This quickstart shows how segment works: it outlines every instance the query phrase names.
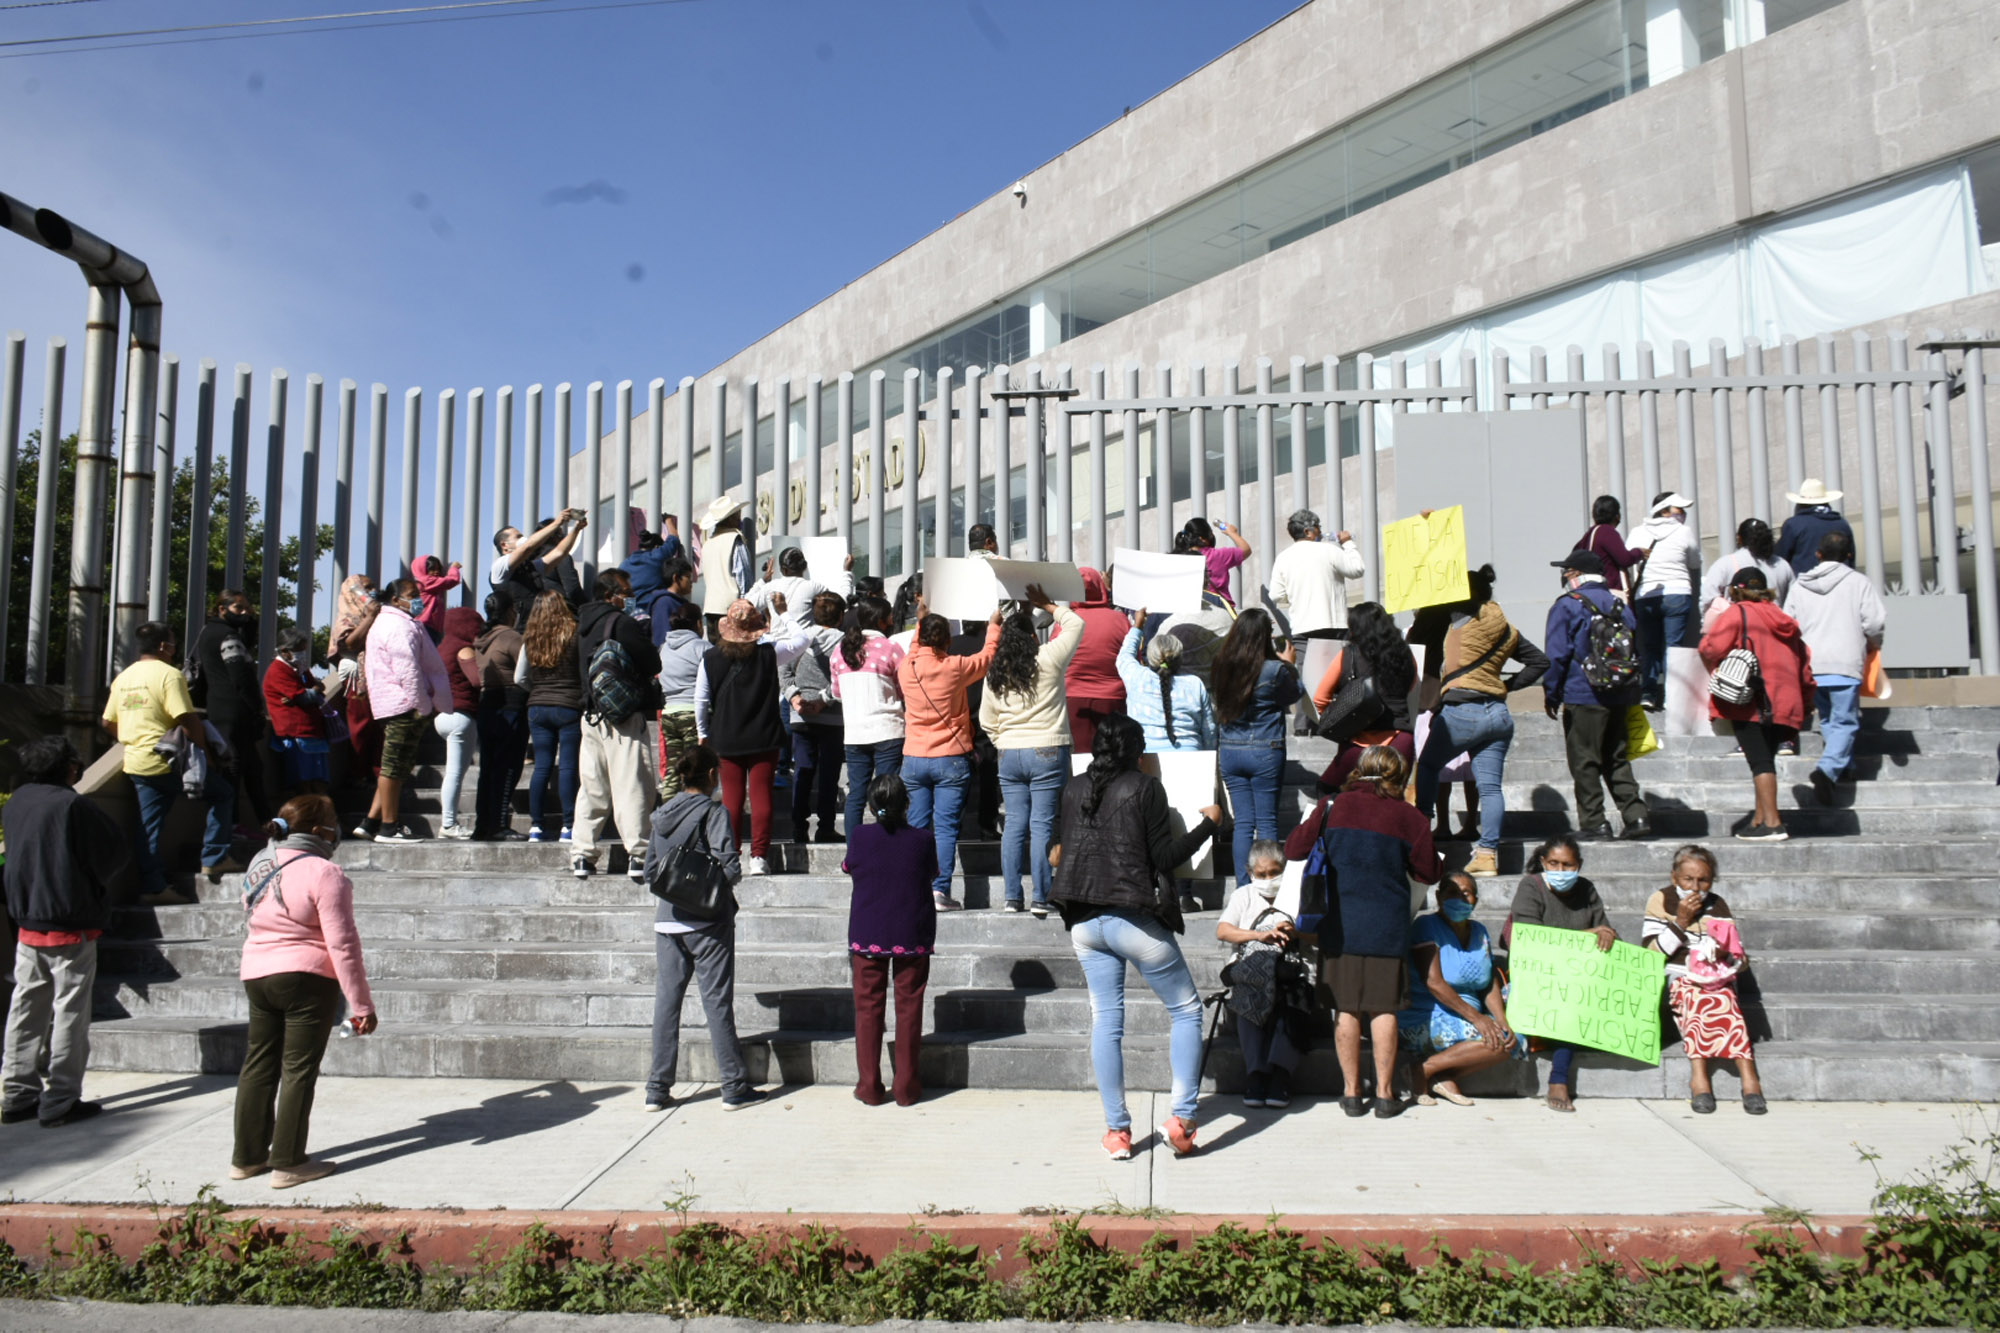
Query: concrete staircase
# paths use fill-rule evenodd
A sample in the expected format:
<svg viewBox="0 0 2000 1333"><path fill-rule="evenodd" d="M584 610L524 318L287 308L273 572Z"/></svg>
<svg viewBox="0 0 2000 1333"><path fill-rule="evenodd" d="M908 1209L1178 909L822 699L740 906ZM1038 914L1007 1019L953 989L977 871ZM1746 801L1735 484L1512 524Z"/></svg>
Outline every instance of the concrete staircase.
<svg viewBox="0 0 2000 1333"><path fill-rule="evenodd" d="M1758 1054L1772 1096L1801 1099L2000 1097L2000 792L1993 784L2000 708L1869 710L1858 763L1862 778L1829 809L1814 806L1806 779L1818 737L1781 768L1790 843L1737 844L1728 829L1749 807L1748 772L1726 738L1677 739L1639 765L1660 840L1586 846L1586 863L1622 934L1635 940L1645 897L1666 882L1670 851L1680 840L1708 840L1723 864L1719 888L1743 924L1774 1035ZM607 872L582 882L568 875L564 845L432 841L414 845L343 843L382 1028L370 1038L335 1040L324 1067L333 1074L637 1080L646 1070L652 1006L652 900L612 853ZM973 910L944 917L929 989L925 1080L932 1086L1091 1088L1088 994L1060 923L998 913L997 846L963 843L958 892ZM773 1082L846 1082L854 1077L841 847L784 847L775 858L785 872L742 885L736 1016L758 1078ZM199 905L128 910L103 946L92 1063L98 1068L230 1072L241 1062L245 1006L236 974L243 921L234 882L201 886ZM1525 856L1539 836L1568 827L1571 792L1555 725L1525 715L1509 762L1503 876L1484 885L1480 917L1498 929ZM1687 1074L1676 1047L1657 1068L1586 1056L1579 1091L1600 1097L1677 1095ZM1134 976L1128 1009L1127 1078L1136 1088L1167 1086L1165 1014ZM1208 911L1190 918L1185 946L1203 994L1213 992L1224 953L1211 932L1223 885L1198 886ZM683 1014L683 1078L713 1076L703 1016L692 993ZM1290 774L1303 812L1330 746L1294 740ZM1239 1087L1241 1067L1226 1022L1207 1069L1215 1086ZM1337 1086L1330 1042L1310 1054L1300 1080L1307 1091ZM1533 1072L1518 1063L1486 1075L1487 1091L1532 1091ZM413 823L436 812L436 769L425 768L414 783ZM1462 865L1470 846L1448 844L1449 862Z"/></svg>

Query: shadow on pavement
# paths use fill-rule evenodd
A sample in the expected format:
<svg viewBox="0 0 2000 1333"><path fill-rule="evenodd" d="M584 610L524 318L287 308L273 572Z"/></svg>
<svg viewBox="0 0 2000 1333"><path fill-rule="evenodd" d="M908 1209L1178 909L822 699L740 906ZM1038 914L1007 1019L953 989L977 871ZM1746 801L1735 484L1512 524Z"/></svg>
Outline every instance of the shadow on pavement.
<svg viewBox="0 0 2000 1333"><path fill-rule="evenodd" d="M352 1171L426 1151L461 1144L485 1145L565 1125L591 1113L599 1103L629 1091L625 1086L600 1087L584 1093L566 1081L554 1081L489 1097L474 1106L456 1108L425 1117L413 1126L321 1149L314 1156L338 1161L343 1171Z"/></svg>

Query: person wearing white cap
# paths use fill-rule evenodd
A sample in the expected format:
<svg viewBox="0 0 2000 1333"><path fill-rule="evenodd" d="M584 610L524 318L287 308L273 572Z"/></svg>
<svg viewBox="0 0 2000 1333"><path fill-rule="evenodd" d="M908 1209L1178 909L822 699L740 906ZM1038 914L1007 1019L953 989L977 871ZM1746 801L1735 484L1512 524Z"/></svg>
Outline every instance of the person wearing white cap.
<svg viewBox="0 0 2000 1333"><path fill-rule="evenodd" d="M1647 520L1627 537L1627 546L1647 552L1633 588L1632 604L1641 636L1642 702L1655 712L1664 706L1667 649L1691 646L1691 632L1698 627L1695 593L1701 578L1701 552L1698 533L1685 522L1693 501L1678 492L1668 491L1654 497Z"/></svg>
<svg viewBox="0 0 2000 1333"><path fill-rule="evenodd" d="M1829 490L1819 478L1806 478L1797 492L1786 492L1784 497L1795 505L1794 514L1785 520L1778 537L1776 554L1790 564L1795 575L1803 575L1820 562L1819 550L1822 539L1830 533L1844 534L1851 548L1854 541L1852 527L1832 506L1842 498L1843 491Z"/></svg>
<svg viewBox="0 0 2000 1333"><path fill-rule="evenodd" d="M701 525L703 543L700 555L700 566L704 584L703 610L711 631L711 641L715 641L717 628L733 602L744 596L752 585L754 575L752 558L741 529L742 501L724 495L716 498L704 513Z"/></svg>

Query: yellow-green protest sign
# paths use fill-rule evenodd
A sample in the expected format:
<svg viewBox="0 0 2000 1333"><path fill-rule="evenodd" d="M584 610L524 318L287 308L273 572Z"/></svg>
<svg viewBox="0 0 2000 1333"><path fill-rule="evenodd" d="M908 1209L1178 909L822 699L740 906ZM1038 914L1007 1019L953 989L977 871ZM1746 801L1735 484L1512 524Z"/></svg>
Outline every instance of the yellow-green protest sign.
<svg viewBox="0 0 2000 1333"><path fill-rule="evenodd" d="M1455 506L1383 525L1383 605L1391 613L1463 601L1470 598L1463 507Z"/></svg>
<svg viewBox="0 0 2000 1333"><path fill-rule="evenodd" d="M1515 923L1509 960L1510 989L1505 1003L1510 1027L1516 1032L1599 1049L1657 1066L1660 1056L1660 1004L1665 983L1663 954L1616 941L1609 952L1600 950L1595 933Z"/></svg>

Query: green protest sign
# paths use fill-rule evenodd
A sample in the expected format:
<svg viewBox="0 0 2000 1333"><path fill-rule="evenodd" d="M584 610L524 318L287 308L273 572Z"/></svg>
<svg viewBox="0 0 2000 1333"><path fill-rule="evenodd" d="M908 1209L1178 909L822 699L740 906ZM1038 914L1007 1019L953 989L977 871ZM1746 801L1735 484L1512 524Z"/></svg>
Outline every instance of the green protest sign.
<svg viewBox="0 0 2000 1333"><path fill-rule="evenodd" d="M1506 1007L1510 1027L1516 1032L1599 1049L1657 1066L1661 1049L1659 1008L1665 982L1662 954L1617 941L1609 952L1601 951L1594 933L1518 923L1514 926L1509 960L1510 984Z"/></svg>

